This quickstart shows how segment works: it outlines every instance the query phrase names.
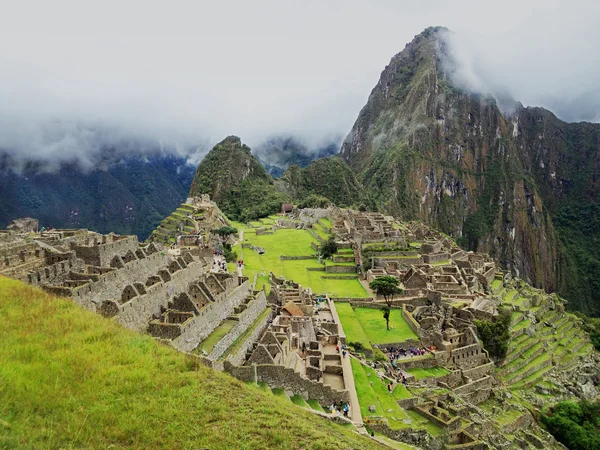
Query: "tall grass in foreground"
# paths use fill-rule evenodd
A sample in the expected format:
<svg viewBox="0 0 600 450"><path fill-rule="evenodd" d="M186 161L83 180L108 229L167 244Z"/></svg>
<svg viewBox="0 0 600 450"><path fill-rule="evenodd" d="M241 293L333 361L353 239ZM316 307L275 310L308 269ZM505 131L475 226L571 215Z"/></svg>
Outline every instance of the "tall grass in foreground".
<svg viewBox="0 0 600 450"><path fill-rule="evenodd" d="M157 343L150 337L125 330L114 322L82 309L69 301L53 298L39 290L0 276L0 448L135 448L142 449L165 448L171 449L188 448L313 448L317 449L348 448L377 448L377 443L342 427L321 419L294 405L287 398L281 399L251 386L247 386L226 375L201 366L175 350Z"/></svg>

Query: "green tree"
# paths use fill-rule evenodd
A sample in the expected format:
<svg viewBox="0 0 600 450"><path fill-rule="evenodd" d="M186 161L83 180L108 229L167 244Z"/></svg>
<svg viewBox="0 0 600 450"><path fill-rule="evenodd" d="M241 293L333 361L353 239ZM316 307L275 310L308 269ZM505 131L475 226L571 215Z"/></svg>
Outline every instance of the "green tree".
<svg viewBox="0 0 600 450"><path fill-rule="evenodd" d="M338 248L336 241L334 236L331 236L320 248L320 252L322 257L324 258L328 258L330 257L337 252Z"/></svg>
<svg viewBox="0 0 600 450"><path fill-rule="evenodd" d="M215 233L224 238L230 235L235 234L238 232L237 228L232 227L228 226L224 226L214 230Z"/></svg>
<svg viewBox="0 0 600 450"><path fill-rule="evenodd" d="M399 286L399 280L392 276L384 276L374 279L368 286L379 295L383 296L387 306L384 310L384 314L383 316L386 321L386 328L389 330L390 311L394 295L401 293L403 290Z"/></svg>
<svg viewBox="0 0 600 450"><path fill-rule="evenodd" d="M541 417L541 421L554 436L557 440L572 450L594 450L600 448L600 402L592 403L587 401L577 402L566 401L558 403L544 412Z"/></svg>
<svg viewBox="0 0 600 450"><path fill-rule="evenodd" d="M511 314L505 310L501 310L498 316L493 321L475 320L474 322L477 328L478 334L482 341L485 348L493 359L497 360L501 360L505 358L507 353L509 340L510 340L510 330Z"/></svg>

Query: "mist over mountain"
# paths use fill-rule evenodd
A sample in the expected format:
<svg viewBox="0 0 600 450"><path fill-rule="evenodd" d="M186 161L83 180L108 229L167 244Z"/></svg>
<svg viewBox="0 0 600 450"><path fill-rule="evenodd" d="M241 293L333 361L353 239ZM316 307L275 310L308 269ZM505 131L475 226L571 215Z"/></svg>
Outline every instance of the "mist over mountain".
<svg viewBox="0 0 600 450"><path fill-rule="evenodd" d="M333 137L327 140L313 148L309 148L302 140L296 137L283 135L270 138L258 146L253 152L256 157L263 163L270 175L276 178L280 178L289 166L296 165L302 168L306 167L313 161L317 159L332 156L338 153L342 140L342 136Z"/></svg>

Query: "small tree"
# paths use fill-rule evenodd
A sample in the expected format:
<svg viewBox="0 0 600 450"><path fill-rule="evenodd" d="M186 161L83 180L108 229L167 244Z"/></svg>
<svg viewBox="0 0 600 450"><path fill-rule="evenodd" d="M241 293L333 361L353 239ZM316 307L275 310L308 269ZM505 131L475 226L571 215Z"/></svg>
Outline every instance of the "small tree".
<svg viewBox="0 0 600 450"><path fill-rule="evenodd" d="M338 248L334 237L332 235L320 248L321 256L325 259L330 257L337 252Z"/></svg>
<svg viewBox="0 0 600 450"><path fill-rule="evenodd" d="M399 286L399 280L392 276L383 276L375 279L369 284L370 288L378 294L384 297L387 307L384 311L384 315L383 316L386 321L386 327L389 331L390 310L392 305L393 296L402 292L402 290Z"/></svg>
<svg viewBox="0 0 600 450"><path fill-rule="evenodd" d="M239 231L236 228L228 226L223 226L219 228L214 230L214 232L223 238L236 233Z"/></svg>

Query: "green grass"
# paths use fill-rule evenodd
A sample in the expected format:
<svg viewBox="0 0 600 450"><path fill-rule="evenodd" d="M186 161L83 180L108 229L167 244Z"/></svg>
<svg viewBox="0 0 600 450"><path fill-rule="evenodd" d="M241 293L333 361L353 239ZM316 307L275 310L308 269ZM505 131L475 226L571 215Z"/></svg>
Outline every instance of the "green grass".
<svg viewBox="0 0 600 450"><path fill-rule="evenodd" d="M412 369L408 369L407 372L414 376L418 380L431 377L442 377L449 374L450 372L449 370L441 367L436 367L427 369L418 368Z"/></svg>
<svg viewBox="0 0 600 450"><path fill-rule="evenodd" d="M307 400L308 405L314 410L322 412L326 412L325 411L322 406L321 406L317 400L316 400L311 399Z"/></svg>
<svg viewBox="0 0 600 450"><path fill-rule="evenodd" d="M386 385L377 375L376 371L371 368L364 365L352 357L351 362L354 378L356 388L363 419L375 416L385 417L388 421L388 425L393 429L399 429L411 427L419 428L423 428L435 436L443 433L443 429L430 422L424 417L412 411L405 410L399 406L396 400L399 398L406 398L411 396L404 386L396 386L396 390L403 388L399 392L403 392L407 394L406 396L394 395L389 392ZM376 406L376 412L372 414L369 410L370 405ZM404 422L408 420L412 421L412 423Z"/></svg>
<svg viewBox="0 0 600 450"><path fill-rule="evenodd" d="M213 371L172 348L158 343L150 337L124 329L114 321L84 310L70 301L55 299L34 288L0 277L0 392L0 448L118 448L139 449L162 448L233 448L240 449L261 448L309 448L320 449L343 448L381 448L379 444L293 405L288 398L278 399L257 386L248 386L223 373Z"/></svg>
<svg viewBox="0 0 600 450"><path fill-rule="evenodd" d="M363 329L350 304L345 302L336 302L335 306L348 342L359 342L367 349L373 349Z"/></svg>
<svg viewBox="0 0 600 450"><path fill-rule="evenodd" d="M402 315L401 310L397 309L391 310L390 319L390 330L386 330L386 323L383 317L383 311L378 309L364 308L356 308L355 313L365 333L372 344L398 343L411 339L418 340L419 338L410 327Z"/></svg>
<svg viewBox="0 0 600 450"><path fill-rule="evenodd" d="M240 258L244 260L244 274L253 280L255 274L264 272L265 276L261 276L256 289L261 289L263 285L268 285L268 273L272 271L277 276L283 276L289 280L293 280L305 287L311 287L314 292L326 293L333 297L354 298L364 298L369 296L357 279L343 280L323 279L324 272L315 272L306 270L310 268L324 268L324 265L318 263L317 259L301 260L281 260L279 256L310 256L316 254L310 244L317 241L307 230L285 229L279 229L272 235L259 235L248 233L247 228L243 228L246 242L265 249L265 253L260 255L252 249L233 246Z"/></svg>
<svg viewBox="0 0 600 450"><path fill-rule="evenodd" d="M291 397L290 396L291 401L298 406L300 406L310 408L310 406L303 398L303 397L297 394Z"/></svg>
<svg viewBox="0 0 600 450"><path fill-rule="evenodd" d="M225 320L197 347L197 351L203 350L209 354L211 353L214 347L233 327L233 326L239 322L235 320Z"/></svg>

